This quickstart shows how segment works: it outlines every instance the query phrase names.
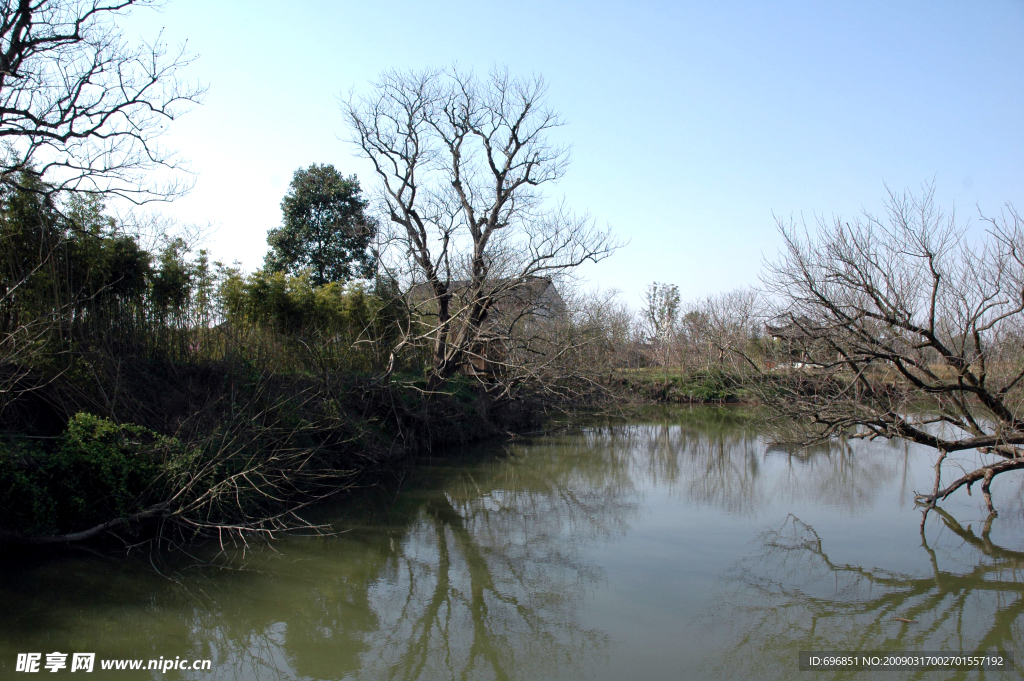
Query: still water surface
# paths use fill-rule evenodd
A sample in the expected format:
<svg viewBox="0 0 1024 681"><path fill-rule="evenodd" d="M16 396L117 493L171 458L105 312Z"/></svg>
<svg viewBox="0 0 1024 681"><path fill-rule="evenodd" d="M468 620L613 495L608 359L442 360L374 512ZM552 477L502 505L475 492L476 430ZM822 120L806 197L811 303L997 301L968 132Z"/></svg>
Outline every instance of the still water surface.
<svg viewBox="0 0 1024 681"><path fill-rule="evenodd" d="M597 425L569 434L477 448L411 473L400 485L367 493L323 511L341 535L288 539L263 549L231 552L227 570L178 561L102 557L80 550L44 557L0 557L0 678L13 677L17 652L96 652L98 658L211 658L212 673L105 672L108 678L295 679L534 679L868 678L878 674L798 672L798 650L1005 651L1024 656L1024 515L1021 480L1008 475L992 484L1000 515L988 524L980 496L959 496L929 515L922 534L912 491L931 488L933 455L927 450L879 441L800 453L770 448L735 410L705 408L671 412L627 425ZM1019 678L1020 671L981 675L938 672L884 673L885 678Z"/></svg>

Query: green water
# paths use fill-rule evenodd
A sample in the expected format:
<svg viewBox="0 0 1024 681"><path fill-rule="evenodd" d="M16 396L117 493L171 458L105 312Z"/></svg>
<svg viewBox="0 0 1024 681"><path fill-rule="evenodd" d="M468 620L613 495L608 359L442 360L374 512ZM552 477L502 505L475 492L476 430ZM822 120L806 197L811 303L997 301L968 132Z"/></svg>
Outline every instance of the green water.
<svg viewBox="0 0 1024 681"><path fill-rule="evenodd" d="M98 659L211 659L211 672L100 671L84 678L249 679L393 679L1018 678L1020 672L799 672L798 650L1004 651L1024 662L1024 534L1023 477L1004 476L992 485L1000 515L988 524L980 496L959 495L928 517L922 534L912 492L932 487L931 452L881 441L800 453L770 449L735 411L696 408L626 425L599 425L568 434L476 448L410 473L401 483L365 492L318 513L341 533L334 537L291 537L267 547L230 548L210 565L181 557L151 562L147 555L115 558L78 549L32 557L7 552L0 561L0 678L35 678L14 672L19 652L95 652Z"/></svg>

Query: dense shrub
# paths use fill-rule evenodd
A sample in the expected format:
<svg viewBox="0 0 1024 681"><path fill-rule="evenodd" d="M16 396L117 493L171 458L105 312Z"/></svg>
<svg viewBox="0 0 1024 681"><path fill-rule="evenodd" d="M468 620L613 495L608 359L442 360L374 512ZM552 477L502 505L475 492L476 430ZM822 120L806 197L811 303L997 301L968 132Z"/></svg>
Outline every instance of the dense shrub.
<svg viewBox="0 0 1024 681"><path fill-rule="evenodd" d="M136 425L119 423L81 412L71 419L66 430L51 449L11 445L0 447L0 528L27 534L65 532L92 526L115 518L126 518L161 499L169 468L180 467L179 459L184 458L184 448L176 441Z"/></svg>

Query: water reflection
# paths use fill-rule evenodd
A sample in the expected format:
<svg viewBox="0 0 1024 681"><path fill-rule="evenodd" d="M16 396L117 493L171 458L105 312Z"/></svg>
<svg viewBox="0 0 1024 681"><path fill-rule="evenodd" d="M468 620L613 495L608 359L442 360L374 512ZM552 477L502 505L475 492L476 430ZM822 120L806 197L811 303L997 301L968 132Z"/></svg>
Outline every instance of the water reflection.
<svg viewBox="0 0 1024 681"><path fill-rule="evenodd" d="M771 504L810 501L854 511L870 506L893 480L899 480L902 490L908 491L909 450L901 444L884 441L869 444L845 442L827 443L810 448L790 448L767 445L751 420L738 411L724 408L701 408L688 415L683 423L668 421L595 429L586 435L590 447L629 450L630 478L646 486L667 486L686 502L706 504L731 513L752 516Z"/></svg>
<svg viewBox="0 0 1024 681"><path fill-rule="evenodd" d="M15 653L38 649L99 652L100 657L154 658L164 655L213 659L214 678L265 679L292 678L336 679L535 678L599 665L608 636L579 619L576 609L602 578L601 570L586 559L586 547L622 535L639 505L625 450L606 450L596 466L587 443L571 437L522 461L514 450L483 464L458 464L434 468L408 483L398 496L391 490L357 500L369 507L344 519L347 530L338 537L290 540L263 550L236 555L231 570L160 565L173 581L165 580L147 567L114 560L104 567L86 558L57 560L32 568L12 562L5 571L4 601L13 607L0 618L0 670L12 670ZM71 577L74 572L86 573L89 587ZM97 622L106 630L96 637Z"/></svg>
<svg viewBox="0 0 1024 681"><path fill-rule="evenodd" d="M290 539L265 549L230 555L227 570L187 562L156 565L77 554L45 559L0 561L0 672L12 671L17 651L95 652L105 658L212 658L214 672L194 679L471 679L616 678L654 659L665 669L695 669L690 647L659 646L658 622L678 629L729 663L700 676L784 678L793 674L797 648L876 647L972 649L1020 640L1018 576L1023 555L999 546L989 523L976 532L933 510L929 537L945 527L939 541L908 547L933 566L920 574L863 567L885 561L839 562L828 545L843 538L819 537L812 527L818 516L791 516L783 526L761 536L754 556L744 559L757 528L798 508L850 518L876 507L892 510L911 497L916 462L914 452L878 443L820 448L811 452L768 448L739 411L708 408L645 423L595 425L577 433L473 452L417 472L398 488L385 486L321 512L343 532L336 537ZM735 564L725 597L703 590L699 574L717 575L716 564ZM693 616L711 608L715 627L707 627ZM623 602L634 618L624 623ZM172 672L159 678L193 678ZM894 615L918 621L901 625Z"/></svg>
<svg viewBox="0 0 1024 681"><path fill-rule="evenodd" d="M599 629L585 626L577 617L577 604L601 578L600 571L587 562L583 549L593 540L619 534L635 505L630 490L613 464L598 472L571 463L580 454L571 447L544 467L503 463L487 470L471 469L449 479L443 494L425 494L421 511L384 565L378 582L371 587L372 608L380 614L381 625L375 637L378 659L365 661L361 677L399 679L466 678L526 678L549 675L560 668L574 669L598 660L607 640Z"/></svg>
<svg viewBox="0 0 1024 681"><path fill-rule="evenodd" d="M728 578L734 588L724 598L727 607L707 616L721 630L728 630L736 648L726 664L719 660L708 661L709 671L719 678L751 678L792 672L798 650L869 651L921 651L1008 652L1021 659L1022 623L1018 618L1024 608L1024 552L1001 547L991 539L993 516L986 519L979 534L941 509L934 509L932 521L921 529L919 550L926 556L928 568L918 573L899 572L862 563L833 560L826 540L809 524L790 514L780 528L763 532L759 541L760 551L739 563ZM985 672L922 671L905 673L905 678L985 678ZM858 672L815 672L816 676L839 679L855 677Z"/></svg>

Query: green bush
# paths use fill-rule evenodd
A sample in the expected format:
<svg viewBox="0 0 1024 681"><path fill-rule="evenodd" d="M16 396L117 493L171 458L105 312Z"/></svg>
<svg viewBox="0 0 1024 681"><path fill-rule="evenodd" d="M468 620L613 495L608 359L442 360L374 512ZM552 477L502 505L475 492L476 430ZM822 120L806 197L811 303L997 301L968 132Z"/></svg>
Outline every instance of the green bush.
<svg viewBox="0 0 1024 681"><path fill-rule="evenodd" d="M40 458L35 448L13 445L7 446L0 444L0 528L6 532L25 535L52 533L55 529L55 503L46 484L46 477L35 462Z"/></svg>
<svg viewBox="0 0 1024 681"><path fill-rule="evenodd" d="M678 388L680 392L694 400L708 402L723 401L736 396L738 382L731 376L725 372L713 369L697 371L683 377Z"/></svg>
<svg viewBox="0 0 1024 681"><path fill-rule="evenodd" d="M57 439L56 446L49 450L36 446L14 445L0 448L0 527L21 534L74 532L116 518L125 518L160 500L165 486L165 473L184 456L183 447L176 441L134 424L119 424L91 414L79 413L69 421L67 430Z"/></svg>

